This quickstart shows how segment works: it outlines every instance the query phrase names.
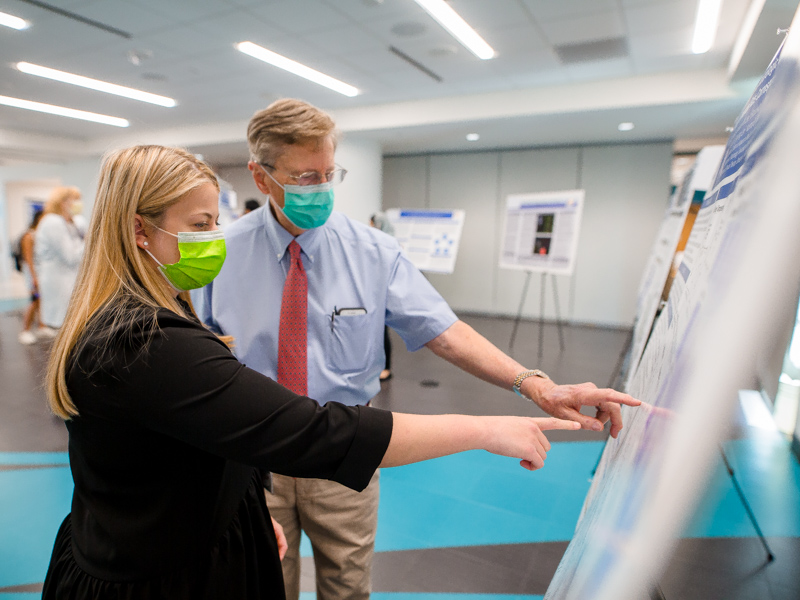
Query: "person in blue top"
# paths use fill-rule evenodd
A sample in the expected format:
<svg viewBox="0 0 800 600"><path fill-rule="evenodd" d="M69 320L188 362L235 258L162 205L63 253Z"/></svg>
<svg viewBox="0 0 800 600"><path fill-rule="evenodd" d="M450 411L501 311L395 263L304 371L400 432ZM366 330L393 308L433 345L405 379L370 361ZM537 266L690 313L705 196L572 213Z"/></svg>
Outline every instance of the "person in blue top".
<svg viewBox="0 0 800 600"><path fill-rule="evenodd" d="M577 421L586 429L600 430L610 420L612 437L621 430L620 404L639 405L631 396L590 384L558 385L539 370L525 368L457 318L442 297L407 258L394 238L333 210L333 187L343 179L347 171L335 163L336 127L330 115L298 99L281 99L255 114L248 125L249 167L256 185L268 198L267 205L240 219L226 229L227 259L217 279L191 296L199 316L214 332L235 337L235 355L251 368L291 387L281 375L281 345L297 330L282 326L282 312L288 312L298 296L284 293L284 282L296 292L295 274L302 270L306 344L299 360L304 374L299 391L323 403L334 401L349 405L367 405L380 390L379 375L384 367L383 335L386 324L399 334L411 352L424 347L471 374L530 399L553 416ZM283 565L287 599L299 598L299 544L302 529L309 536L314 550L318 600L368 598L379 494L378 473L360 494L333 482L274 476L272 493L266 495L270 512L283 527L289 547ZM596 418L579 413L583 405L596 406ZM285 320L296 325L296 315Z"/></svg>

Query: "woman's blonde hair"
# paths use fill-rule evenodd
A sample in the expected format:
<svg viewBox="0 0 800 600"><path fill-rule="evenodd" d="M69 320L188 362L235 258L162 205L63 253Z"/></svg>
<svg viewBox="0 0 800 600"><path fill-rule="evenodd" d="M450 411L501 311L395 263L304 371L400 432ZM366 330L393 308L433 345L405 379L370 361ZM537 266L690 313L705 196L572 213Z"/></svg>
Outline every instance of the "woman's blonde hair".
<svg viewBox="0 0 800 600"><path fill-rule="evenodd" d="M62 211L63 203L68 200L73 199L79 199L81 194L78 188L70 186L71 187L58 186L52 190L50 194L43 210L44 214L49 214L53 213L60 214Z"/></svg>
<svg viewBox="0 0 800 600"><path fill-rule="evenodd" d="M266 108L254 114L248 125L248 144L252 162L274 164L286 146L311 142L320 142L330 137L336 146L337 134L334 121L329 114L306 102L296 99L282 99L272 103Z"/></svg>
<svg viewBox="0 0 800 600"><path fill-rule="evenodd" d="M147 256L135 243L135 216L140 215L146 222L157 225L161 223L165 211L188 193L206 183L212 183L219 189L215 174L207 165L185 150L152 145L131 147L107 154L102 165L97 194L85 239L84 254L64 322L51 350L46 377L46 391L51 410L61 418L68 419L79 414L67 390L66 380L73 355L80 347L82 337L101 311L106 332L129 332L145 310L153 332L157 326L156 313L162 307L186 316L186 312L165 286L161 275ZM188 301L188 293L178 296Z"/></svg>

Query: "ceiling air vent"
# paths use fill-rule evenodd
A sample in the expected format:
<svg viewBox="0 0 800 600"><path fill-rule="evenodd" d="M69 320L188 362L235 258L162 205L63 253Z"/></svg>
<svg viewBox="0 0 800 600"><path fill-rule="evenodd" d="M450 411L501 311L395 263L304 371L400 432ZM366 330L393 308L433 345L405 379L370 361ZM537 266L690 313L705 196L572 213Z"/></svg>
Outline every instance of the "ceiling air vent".
<svg viewBox="0 0 800 600"><path fill-rule="evenodd" d="M567 44L553 47L563 65L605 60L624 57L628 56L628 50L625 38L614 38L576 44Z"/></svg>

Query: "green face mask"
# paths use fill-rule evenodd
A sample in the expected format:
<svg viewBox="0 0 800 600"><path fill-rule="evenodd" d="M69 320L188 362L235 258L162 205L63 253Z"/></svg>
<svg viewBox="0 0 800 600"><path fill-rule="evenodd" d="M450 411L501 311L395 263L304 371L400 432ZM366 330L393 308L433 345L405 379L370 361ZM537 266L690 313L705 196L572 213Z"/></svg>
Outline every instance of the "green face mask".
<svg viewBox="0 0 800 600"><path fill-rule="evenodd" d="M203 287L212 281L218 274L221 269L226 257L226 248L223 230L196 232L180 232L176 234L157 228L161 231L178 238L178 244L180 255L179 261L173 264L164 265L147 250L147 252L159 266L161 273L174 288L179 291L186 291Z"/></svg>

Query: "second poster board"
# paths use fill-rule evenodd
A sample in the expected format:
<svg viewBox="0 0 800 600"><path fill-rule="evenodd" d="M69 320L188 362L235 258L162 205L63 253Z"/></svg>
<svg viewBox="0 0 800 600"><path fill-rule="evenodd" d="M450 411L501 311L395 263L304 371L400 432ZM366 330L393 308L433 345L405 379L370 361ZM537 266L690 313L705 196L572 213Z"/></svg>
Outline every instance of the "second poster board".
<svg viewBox="0 0 800 600"><path fill-rule="evenodd" d="M499 266L503 268L566 275L571 275L574 268L585 194L583 189L538 193L514 194L507 196L504 228L501 242Z"/></svg>

